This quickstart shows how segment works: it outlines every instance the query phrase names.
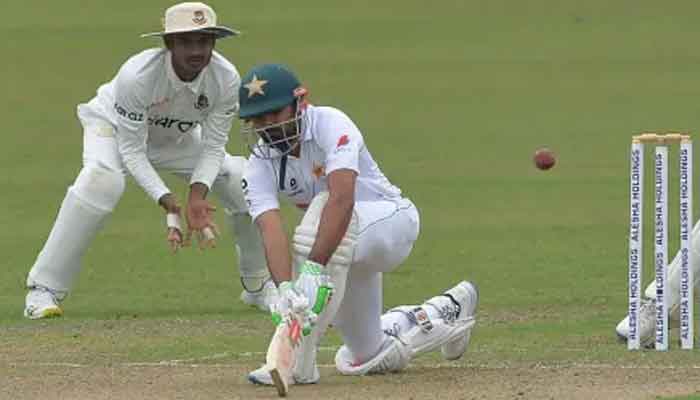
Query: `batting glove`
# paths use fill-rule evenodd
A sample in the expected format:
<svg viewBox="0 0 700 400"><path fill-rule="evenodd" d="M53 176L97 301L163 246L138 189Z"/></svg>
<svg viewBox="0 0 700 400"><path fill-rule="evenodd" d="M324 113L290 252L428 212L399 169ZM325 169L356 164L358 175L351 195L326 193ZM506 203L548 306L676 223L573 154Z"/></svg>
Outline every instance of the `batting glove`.
<svg viewBox="0 0 700 400"><path fill-rule="evenodd" d="M292 282L287 281L280 283L275 295L270 298L270 308L272 321L276 325L283 323L291 324L295 319L301 326L302 335L306 336L309 335L317 320L317 316L309 307L309 301L307 297L295 287Z"/></svg>
<svg viewBox="0 0 700 400"><path fill-rule="evenodd" d="M312 301L311 307L311 311L317 316L321 314L330 300L332 296L334 288L330 276L324 266L315 262L307 260L301 265L298 278L294 283L294 287Z"/></svg>

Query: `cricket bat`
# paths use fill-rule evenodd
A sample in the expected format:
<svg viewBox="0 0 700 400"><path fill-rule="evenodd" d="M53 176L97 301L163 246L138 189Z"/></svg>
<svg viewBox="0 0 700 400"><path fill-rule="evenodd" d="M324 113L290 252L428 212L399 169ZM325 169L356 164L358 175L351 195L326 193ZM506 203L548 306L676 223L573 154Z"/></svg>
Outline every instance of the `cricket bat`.
<svg viewBox="0 0 700 400"><path fill-rule="evenodd" d="M302 332L301 325L298 318L289 314L277 327L269 345L266 356L266 367L270 374L280 397L284 397L287 395L292 378L292 370L294 366L294 351L296 347L301 342Z"/></svg>

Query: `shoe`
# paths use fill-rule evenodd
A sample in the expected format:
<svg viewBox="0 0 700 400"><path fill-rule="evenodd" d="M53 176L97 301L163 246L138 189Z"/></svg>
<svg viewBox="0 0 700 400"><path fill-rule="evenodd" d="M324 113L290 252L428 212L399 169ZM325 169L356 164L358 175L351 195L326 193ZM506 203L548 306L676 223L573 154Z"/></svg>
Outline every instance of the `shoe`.
<svg viewBox="0 0 700 400"><path fill-rule="evenodd" d="M241 293L240 300L245 304L251 306L256 307L262 311L269 312L270 298L272 291L276 290L276 286L272 280L269 280L264 283L262 288L259 290L254 292L250 292L244 289Z"/></svg>
<svg viewBox="0 0 700 400"><path fill-rule="evenodd" d="M447 322L471 318L475 316L479 300L479 295L478 288L474 283L467 281L463 281L454 287L446 291L443 295L451 300L451 307L443 307L444 318ZM446 360L455 360L461 358L465 351L470 341L473 328L466 330L464 335L448 342L441 346L441 353Z"/></svg>
<svg viewBox="0 0 700 400"><path fill-rule="evenodd" d="M40 319L56 317L60 317L63 313L56 296L54 292L47 288L41 287L31 287L27 295L25 302L24 317L31 319Z"/></svg>
<svg viewBox="0 0 700 400"><path fill-rule="evenodd" d="M268 369L264 366L253 371L248 374L248 379L251 383L261 385L271 386L275 386L273 379ZM296 377L292 376L290 384L313 384L317 383L320 379L320 374L317 367L315 368L313 376L309 379L303 380Z"/></svg>
<svg viewBox="0 0 700 400"><path fill-rule="evenodd" d="M642 297L639 312L639 315L640 328L639 329L640 345L647 348L654 346L655 334L655 300ZM621 320L616 327L616 333L620 341L627 342L629 334L629 316L627 316Z"/></svg>

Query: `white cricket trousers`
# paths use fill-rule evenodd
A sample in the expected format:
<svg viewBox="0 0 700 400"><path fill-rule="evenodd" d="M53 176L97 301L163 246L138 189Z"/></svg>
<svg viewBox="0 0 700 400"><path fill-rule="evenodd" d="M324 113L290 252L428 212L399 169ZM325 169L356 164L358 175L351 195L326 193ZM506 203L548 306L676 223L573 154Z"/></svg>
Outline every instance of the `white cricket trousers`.
<svg viewBox="0 0 700 400"><path fill-rule="evenodd" d="M50 234L28 275L27 287L42 286L54 290L61 300L71 289L81 269L83 256L92 240L102 227L105 220L115 207L123 194L127 172L118 150L114 127L107 121L98 117L79 112L80 119L83 126L83 167L76 180L69 188ZM242 195L241 180L246 161L243 157L236 157L226 154L222 168L211 189L225 206L227 225L234 231L237 239L236 249L239 256L239 266L243 285L256 290L269 277L260 235L247 212L247 206ZM156 169L168 171L185 179L189 178L198 161L202 145L198 134L194 134L184 143L169 148L149 149L149 160Z"/></svg>
<svg viewBox="0 0 700 400"><path fill-rule="evenodd" d="M384 339L381 321L383 304L382 293L382 273L394 270L408 257L419 234L420 222L418 211L410 199L404 199L356 202L355 208L359 221L359 235L352 263L347 278L345 294L334 322L335 327L339 329L345 344L352 353L354 358L363 362L375 356L381 347Z"/></svg>

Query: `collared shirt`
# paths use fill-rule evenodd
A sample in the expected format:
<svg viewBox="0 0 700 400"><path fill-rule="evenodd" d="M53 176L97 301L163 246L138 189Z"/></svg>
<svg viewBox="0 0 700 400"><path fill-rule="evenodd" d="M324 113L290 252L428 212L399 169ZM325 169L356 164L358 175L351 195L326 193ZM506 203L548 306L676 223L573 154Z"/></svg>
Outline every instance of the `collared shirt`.
<svg viewBox="0 0 700 400"><path fill-rule="evenodd" d="M301 122L302 129L299 158L291 156L267 160L251 155L244 177L244 190L250 213L253 219L266 211L279 208L278 194L283 194L300 208L306 208L316 194L327 189L327 175L336 170L349 169L357 173L355 192L355 201L370 201L384 199L396 199L401 197L401 190L390 182L382 172L365 145L362 134L350 118L340 110L330 107L308 106Z"/></svg>
<svg viewBox="0 0 700 400"><path fill-rule="evenodd" d="M172 68L171 53L166 49L148 49L134 56L125 62L113 80L99 88L97 96L88 103L79 106L79 113L88 110L91 114L102 117L116 127L116 137L120 154L127 169L137 182L156 201L170 191L155 170L150 160L176 160L180 158L198 158L190 183L200 182L210 187L217 175L224 158L226 145L233 118L238 108L238 88L240 84L240 77L235 67L221 55L214 51L210 62L192 82L182 82Z"/></svg>

